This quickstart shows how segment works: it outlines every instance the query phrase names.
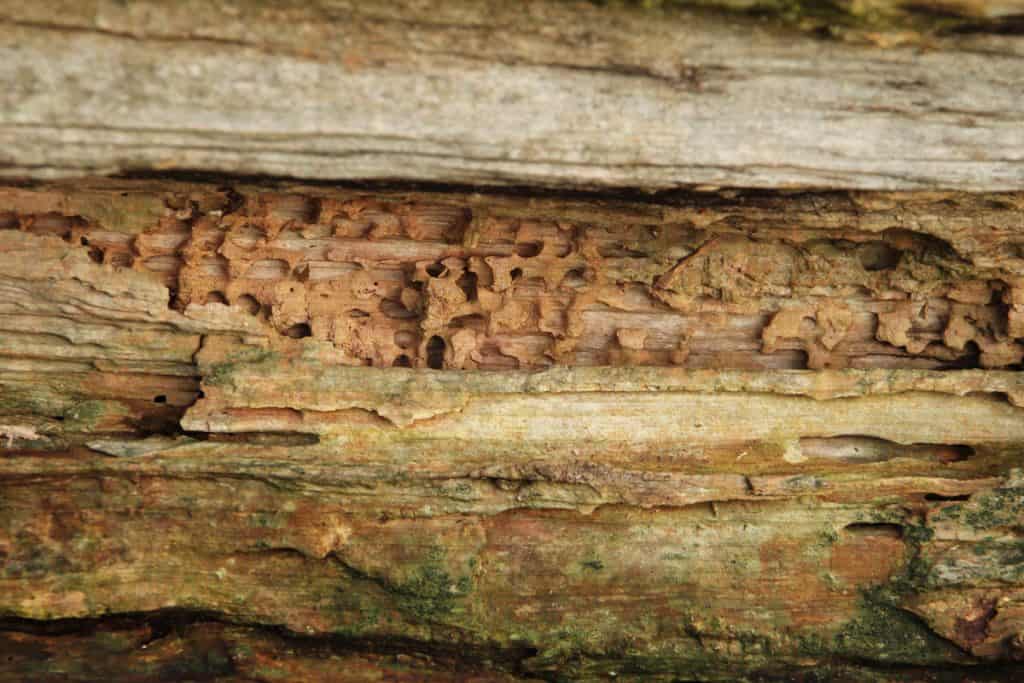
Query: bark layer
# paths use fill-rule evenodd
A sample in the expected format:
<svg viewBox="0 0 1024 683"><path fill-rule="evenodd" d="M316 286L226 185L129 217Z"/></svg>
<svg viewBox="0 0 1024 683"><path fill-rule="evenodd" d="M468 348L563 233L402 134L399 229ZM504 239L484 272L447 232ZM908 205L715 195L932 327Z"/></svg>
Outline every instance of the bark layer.
<svg viewBox="0 0 1024 683"><path fill-rule="evenodd" d="M785 196L737 192L683 195L670 203L140 181L94 181L0 189L0 487L0 607L6 678L196 678L240 680L390 676L412 680L716 680L802 675L811 680L1005 679L1020 674L1024 605L1020 529L1024 512L1022 374L1020 195L829 193Z"/></svg>

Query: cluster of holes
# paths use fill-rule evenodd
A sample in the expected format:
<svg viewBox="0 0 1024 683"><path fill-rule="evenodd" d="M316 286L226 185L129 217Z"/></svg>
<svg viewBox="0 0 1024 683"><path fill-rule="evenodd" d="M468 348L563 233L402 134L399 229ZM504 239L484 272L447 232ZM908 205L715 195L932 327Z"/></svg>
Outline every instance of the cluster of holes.
<svg viewBox="0 0 1024 683"><path fill-rule="evenodd" d="M31 216L25 222L14 212L7 211L0 213L0 229L19 229L24 226L30 232L37 234L52 234L71 241L75 228L88 225L85 220L77 216L66 216L53 212ZM320 204L318 200L305 197L291 197L278 204L279 210L274 213L279 217L297 219L304 222L315 222L319 216ZM98 264L108 263L115 266L130 267L133 262L132 256L126 252L108 250L91 242L88 236L82 234L79 238L80 245L87 248L89 259ZM277 259L270 259L253 263L247 276L259 279L274 279L287 276L289 269L287 262ZM255 316L265 309L252 294L242 294L230 303ZM290 326L282 332L285 336L298 339L312 336L310 324L304 322ZM203 303L229 305L228 297L223 291L213 290L206 294ZM168 205L181 211L188 209L189 218L194 218L198 209L192 201L178 206ZM169 259L174 259L173 265L178 263L174 256L155 256L147 261L147 265L163 265ZM235 192L233 199L234 209L238 209L245 200ZM166 396L160 395L153 398L154 403L166 403ZM171 286L171 302L177 298L177 289ZM398 304L402 317L408 317L408 312ZM361 311L354 311L352 315L369 315ZM226 265L221 263L222 269L226 272Z"/></svg>
<svg viewBox="0 0 1024 683"><path fill-rule="evenodd" d="M30 215L23 218L11 211L0 212L0 229L11 230L23 229L31 234L56 236L70 243L74 238L75 233L88 227L89 223L81 216L68 216L54 212ZM91 242L87 236L81 234L78 239L80 245L87 248L87 254L91 261L98 264L106 263L118 267L131 267L135 261L129 252L116 248L104 248Z"/></svg>
<svg viewBox="0 0 1024 683"><path fill-rule="evenodd" d="M889 229L883 233L884 239L858 243L844 242L842 248L856 256L866 271L882 271L897 268L905 255L956 255L950 245L942 240L909 230ZM65 216L55 213L41 214L24 219L9 211L0 213L0 229L24 228L30 231L57 235L72 240L86 224L82 218ZM320 200L293 194L285 199L277 199L270 211L273 218L313 224L321 220L322 209ZM259 279L276 279L294 275L304 280L310 277L309 267L291 274L289 263L279 259L268 259L253 263L247 276ZM131 265L131 256L119 250L117 245L101 247L91 243L86 236L81 236L81 245L87 247L90 258L97 263L109 262L115 265ZM516 256L523 259L553 254L561 248L557 240L548 242L531 240L513 242L512 248ZM633 242L620 240L600 246L599 251L604 257L648 257ZM427 367L438 369L443 368L446 345L443 337L435 335L425 344ZM419 316L395 299L383 299L379 305L380 314L395 320L413 320ZM471 303L479 300L478 275L472 271L462 271L455 282ZM978 367L980 352L975 341L969 341L962 357L946 365L949 369ZM252 295L244 294L229 302L255 316L269 311ZM561 285L574 289L587 285L587 270L582 267L567 271ZM396 344L403 350L416 348L421 341L414 332L396 332ZM287 327L282 334L291 338L301 339L312 335L309 321ZM425 267L428 277L439 278L449 276L449 269L440 260ZM451 321L451 327L479 327L481 316L462 316ZM203 303L229 304L224 291L210 291ZM789 350L793 358L789 365L807 367L807 352ZM412 363L410 356L417 357L413 351L396 356L392 364L400 367ZM511 281L521 280L525 275L522 266L509 270ZM1024 256L1024 242L1007 246L1014 256ZM244 204L244 199L235 192L232 211ZM369 313L353 308L348 314L353 317L367 317ZM189 220L194 219L199 208L193 201L189 209ZM408 286L422 291L423 282L412 281ZM659 238L656 228L647 228L651 239ZM262 234L258 227L251 226L252 232ZM510 239L502 241L506 246L512 243Z"/></svg>

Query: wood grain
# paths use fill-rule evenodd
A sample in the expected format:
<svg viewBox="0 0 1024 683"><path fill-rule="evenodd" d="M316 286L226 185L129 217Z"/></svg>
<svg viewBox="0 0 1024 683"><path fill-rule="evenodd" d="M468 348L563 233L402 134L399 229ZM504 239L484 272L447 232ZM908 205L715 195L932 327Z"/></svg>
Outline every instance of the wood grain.
<svg viewBox="0 0 1024 683"><path fill-rule="evenodd" d="M694 185L884 189L950 188L989 191L1024 188L1024 65L1019 35L972 33L936 36L890 47L813 38L726 14L663 12L542 0L512 5L497 2L135 3L45 1L36 3L0 2L0 169L10 177L46 177L121 172L191 170L318 179L396 179L449 183L660 189Z"/></svg>

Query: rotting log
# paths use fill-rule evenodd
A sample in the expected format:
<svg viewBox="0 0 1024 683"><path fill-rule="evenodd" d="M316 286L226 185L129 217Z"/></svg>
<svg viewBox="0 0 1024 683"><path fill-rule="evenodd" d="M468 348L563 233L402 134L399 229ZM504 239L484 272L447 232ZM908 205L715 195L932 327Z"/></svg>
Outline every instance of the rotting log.
<svg viewBox="0 0 1024 683"><path fill-rule="evenodd" d="M1003 680L1017 675L1024 652L1024 564L1019 533L1024 521L1024 388L1019 194L718 192L647 201L150 180L93 180L6 187L0 193L0 401L1 637L0 679L17 680L174 679L287 680L728 680L802 676L808 680Z"/></svg>
<svg viewBox="0 0 1024 683"><path fill-rule="evenodd" d="M0 565L0 681L1000 681L1024 679L1024 7L1022 0L656 0L588 3L559 0L74 1L0 2Z"/></svg>

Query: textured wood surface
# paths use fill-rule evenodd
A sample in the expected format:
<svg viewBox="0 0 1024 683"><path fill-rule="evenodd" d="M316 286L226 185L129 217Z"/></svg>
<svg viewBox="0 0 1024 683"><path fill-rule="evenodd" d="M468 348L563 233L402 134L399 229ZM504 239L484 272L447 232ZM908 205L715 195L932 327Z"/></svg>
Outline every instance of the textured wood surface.
<svg viewBox="0 0 1024 683"><path fill-rule="evenodd" d="M1020 195L947 193L691 194L670 203L329 189L318 187L108 180L0 188L0 652L1 680L793 680L1014 680L1024 656L1024 575L1019 532L1024 523L1024 377L1022 373Z"/></svg>
<svg viewBox="0 0 1024 683"><path fill-rule="evenodd" d="M759 22L734 13L687 12L686 6L723 3L668 3L665 11L543 0L522 3L474 2L83 2L0 2L0 168L8 176L47 177L128 171L194 170L321 179L398 179L440 182L661 189L692 185L888 189L943 188L986 191L1024 189L1024 48L1017 24L997 23L1020 8L1016 2L929 3L964 15L945 30L932 33L913 24L892 30L869 23L850 40L823 40L800 28L802 3L754 2L744 6L793 16L794 22ZM887 14L897 3L856 3L861 17ZM833 26L810 12L815 30Z"/></svg>

